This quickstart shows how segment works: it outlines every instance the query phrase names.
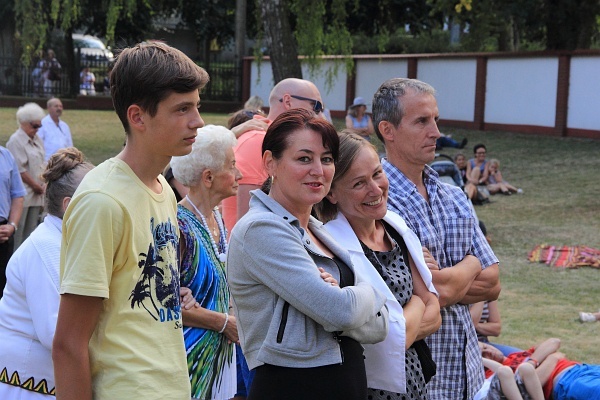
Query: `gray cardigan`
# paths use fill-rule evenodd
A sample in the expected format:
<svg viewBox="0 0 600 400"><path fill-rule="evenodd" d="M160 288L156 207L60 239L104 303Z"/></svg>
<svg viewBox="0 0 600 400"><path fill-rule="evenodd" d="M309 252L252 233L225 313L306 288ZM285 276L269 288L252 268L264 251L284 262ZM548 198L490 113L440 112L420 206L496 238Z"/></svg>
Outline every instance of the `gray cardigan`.
<svg viewBox="0 0 600 400"><path fill-rule="evenodd" d="M277 202L259 190L252 191L249 212L237 222L231 234L227 263L227 278L232 296L241 345L250 370L265 363L287 367L306 368L341 363L342 357L340 347L332 332L349 330L361 327L384 307L385 296L375 291L372 286L355 275L355 285L339 288L323 281L317 268L322 267L339 281L339 271L335 263L315 246L309 236L299 224L298 220ZM352 263L348 252L338 245L323 227L321 222L311 217L309 224L311 232L340 259L352 269Z"/></svg>

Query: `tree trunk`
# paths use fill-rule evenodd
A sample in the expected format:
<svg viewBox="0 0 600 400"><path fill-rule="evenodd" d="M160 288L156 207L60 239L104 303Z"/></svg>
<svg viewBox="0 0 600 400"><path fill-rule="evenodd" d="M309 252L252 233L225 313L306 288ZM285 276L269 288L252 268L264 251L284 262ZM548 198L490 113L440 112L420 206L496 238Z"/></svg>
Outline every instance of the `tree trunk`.
<svg viewBox="0 0 600 400"><path fill-rule="evenodd" d="M302 71L300 61L298 58L297 45L293 35L289 19L289 8L286 0L259 0L265 35L269 45L272 70L275 83L287 78L302 78Z"/></svg>
<svg viewBox="0 0 600 400"><path fill-rule="evenodd" d="M235 64L237 69L236 80L236 100L241 100L242 90L243 57L245 56L246 50L245 41L246 43L246 21L247 5L246 0L236 0L235 32Z"/></svg>
<svg viewBox="0 0 600 400"><path fill-rule="evenodd" d="M73 37L72 39L73 30L72 25L65 30L65 40L66 62L62 64L63 68L67 74L70 79L70 91L73 96L79 94L80 76L79 76L81 65L80 51L77 52L78 58L75 57L74 44Z"/></svg>

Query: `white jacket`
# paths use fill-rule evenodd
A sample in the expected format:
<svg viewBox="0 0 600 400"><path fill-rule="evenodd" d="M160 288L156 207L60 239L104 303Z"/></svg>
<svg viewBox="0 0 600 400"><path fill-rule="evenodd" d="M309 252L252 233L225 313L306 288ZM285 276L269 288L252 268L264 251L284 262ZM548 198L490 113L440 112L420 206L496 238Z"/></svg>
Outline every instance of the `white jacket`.
<svg viewBox="0 0 600 400"><path fill-rule="evenodd" d="M389 312L389 332L387 338L382 342L375 344L364 344L365 364L369 388L378 389L400 393L406 393L405 359L406 324L402 308L389 288L363 252L359 241L346 218L339 212L335 219L327 223L325 227L338 243L349 251L356 273L373 286L378 291L386 296L386 302ZM432 282L432 275L425 262L421 244L416 234L409 229L403 219L396 213L388 211L383 219L393 227L403 238L410 254L425 284L430 291L437 294Z"/></svg>

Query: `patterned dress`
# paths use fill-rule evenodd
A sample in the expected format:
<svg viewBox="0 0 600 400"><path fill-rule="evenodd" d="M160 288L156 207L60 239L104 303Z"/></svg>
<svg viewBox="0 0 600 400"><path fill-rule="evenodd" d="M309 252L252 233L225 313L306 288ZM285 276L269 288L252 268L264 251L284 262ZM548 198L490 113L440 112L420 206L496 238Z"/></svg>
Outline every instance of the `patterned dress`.
<svg viewBox="0 0 600 400"><path fill-rule="evenodd" d="M401 247L390 237L395 247L390 251L373 251L361 242L361 245L367 258L373 265L386 283L400 304L403 307L413 295L413 281L410 267L405 264L402 253ZM407 394L402 394L376 389L368 389L368 400L404 400L427 399L427 393L425 381L420 362L416 352L412 347L405 351L406 384Z"/></svg>
<svg viewBox="0 0 600 400"><path fill-rule="evenodd" d="M181 261L180 273L181 285L190 288L197 301L203 308L222 313L227 313L229 309L229 291L226 280L225 269L225 263L220 261L212 246L210 234L192 212L179 204L177 214L180 231L183 239L181 244L186 250ZM192 398L205 399L229 399L235 396L236 389L236 372L234 344L228 342L226 336L215 331L206 329L184 326L184 336L191 387Z"/></svg>

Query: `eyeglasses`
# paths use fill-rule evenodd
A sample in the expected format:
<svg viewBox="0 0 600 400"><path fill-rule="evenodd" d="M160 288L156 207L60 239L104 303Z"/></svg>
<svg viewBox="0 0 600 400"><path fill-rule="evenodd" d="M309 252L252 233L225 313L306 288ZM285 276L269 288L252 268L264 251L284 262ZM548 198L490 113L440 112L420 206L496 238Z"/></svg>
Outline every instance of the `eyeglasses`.
<svg viewBox="0 0 600 400"><path fill-rule="evenodd" d="M318 114L324 111L324 107L321 101L315 99L303 97L302 96L290 95L290 97L300 100L308 101L312 103L313 103L313 111ZM282 98L278 101L283 102L283 98Z"/></svg>
<svg viewBox="0 0 600 400"><path fill-rule="evenodd" d="M42 128L40 127L43 125L39 124L36 124L31 122L29 123L31 127L31 128L36 129Z"/></svg>

